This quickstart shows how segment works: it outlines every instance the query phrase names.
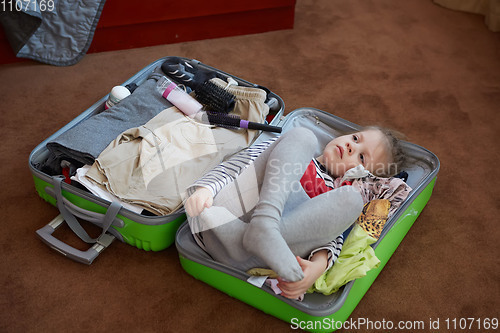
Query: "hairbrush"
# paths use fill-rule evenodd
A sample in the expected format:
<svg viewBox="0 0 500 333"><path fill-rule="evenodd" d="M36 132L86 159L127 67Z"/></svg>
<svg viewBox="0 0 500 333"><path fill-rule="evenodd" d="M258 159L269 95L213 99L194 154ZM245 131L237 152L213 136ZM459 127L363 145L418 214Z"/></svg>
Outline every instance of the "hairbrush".
<svg viewBox="0 0 500 333"><path fill-rule="evenodd" d="M210 124L228 128L242 128L265 131L281 133L282 129L281 127L274 126L266 124L244 120L235 115L213 112L208 111L206 114L206 119L207 119ZM203 115L202 118L205 118Z"/></svg>
<svg viewBox="0 0 500 333"><path fill-rule="evenodd" d="M231 93L225 89L217 85L210 81L205 81L203 84L198 86L195 91L196 98L200 103L204 105L204 109L207 111L224 113L228 113L234 109L235 103L235 96Z"/></svg>

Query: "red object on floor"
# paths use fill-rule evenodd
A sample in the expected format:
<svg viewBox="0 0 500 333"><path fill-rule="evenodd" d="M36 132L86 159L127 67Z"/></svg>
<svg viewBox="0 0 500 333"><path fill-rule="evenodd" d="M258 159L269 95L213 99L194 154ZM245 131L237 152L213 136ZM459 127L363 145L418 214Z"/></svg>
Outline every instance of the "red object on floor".
<svg viewBox="0 0 500 333"><path fill-rule="evenodd" d="M157 45L257 33L293 28L294 20L295 0L264 0L242 1L214 0L210 1L194 0L171 1L157 0L140 1L107 0L105 4L91 44L88 53L143 47ZM25 59L16 58L1 27L0 36L0 64L21 61Z"/></svg>

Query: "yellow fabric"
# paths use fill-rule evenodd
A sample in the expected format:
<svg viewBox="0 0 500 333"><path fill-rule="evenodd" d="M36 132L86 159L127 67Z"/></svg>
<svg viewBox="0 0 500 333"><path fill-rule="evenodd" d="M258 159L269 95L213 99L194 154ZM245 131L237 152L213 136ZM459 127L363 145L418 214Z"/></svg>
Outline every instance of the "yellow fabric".
<svg viewBox="0 0 500 333"><path fill-rule="evenodd" d="M307 292L319 292L328 295L337 292L340 287L352 280L365 276L368 271L379 266L380 260L377 258L373 249L370 245L376 242L376 238L372 237L356 223L344 243L342 250L335 264L321 276L316 281L311 288Z"/></svg>
<svg viewBox="0 0 500 333"><path fill-rule="evenodd" d="M267 276L270 278L278 278L278 275L273 270L264 268L253 268L249 270L248 269L247 274L254 276Z"/></svg>

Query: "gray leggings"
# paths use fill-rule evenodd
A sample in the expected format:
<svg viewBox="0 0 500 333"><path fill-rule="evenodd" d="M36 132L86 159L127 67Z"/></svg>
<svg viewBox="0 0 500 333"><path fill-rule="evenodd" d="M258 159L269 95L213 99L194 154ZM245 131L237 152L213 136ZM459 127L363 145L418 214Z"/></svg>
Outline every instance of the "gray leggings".
<svg viewBox="0 0 500 333"><path fill-rule="evenodd" d="M215 198L213 207L202 212L200 218L212 219L229 218L230 222L203 232L202 236L207 250L216 260L242 270L247 270L254 267L270 267L282 277L290 281L300 280L303 276L295 256L306 257L313 250L326 244L345 231L355 220L361 212L363 204L360 194L349 185L324 193L313 198L309 198L300 184L300 179L314 156L318 143L316 137L309 129L295 128L284 134L257 157L253 166L244 170L235 181L225 186ZM227 198L235 198L249 192L259 193L255 204L250 204L245 214L237 217L232 213ZM232 200L231 205L238 201Z"/></svg>

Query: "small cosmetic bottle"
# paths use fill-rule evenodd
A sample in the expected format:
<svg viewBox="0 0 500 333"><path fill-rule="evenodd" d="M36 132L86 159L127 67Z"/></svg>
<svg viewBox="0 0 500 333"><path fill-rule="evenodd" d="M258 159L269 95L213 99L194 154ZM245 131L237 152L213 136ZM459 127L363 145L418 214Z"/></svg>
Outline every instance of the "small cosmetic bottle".
<svg viewBox="0 0 500 333"><path fill-rule="evenodd" d="M194 98L166 77L162 77L157 84L157 89L160 94L171 103L175 106L181 111L188 116L192 118L201 110L203 106Z"/></svg>
<svg viewBox="0 0 500 333"><path fill-rule="evenodd" d="M123 99L130 95L131 94L130 90L123 86L117 86L113 87L105 104L105 108L106 110L110 108L118 103Z"/></svg>

